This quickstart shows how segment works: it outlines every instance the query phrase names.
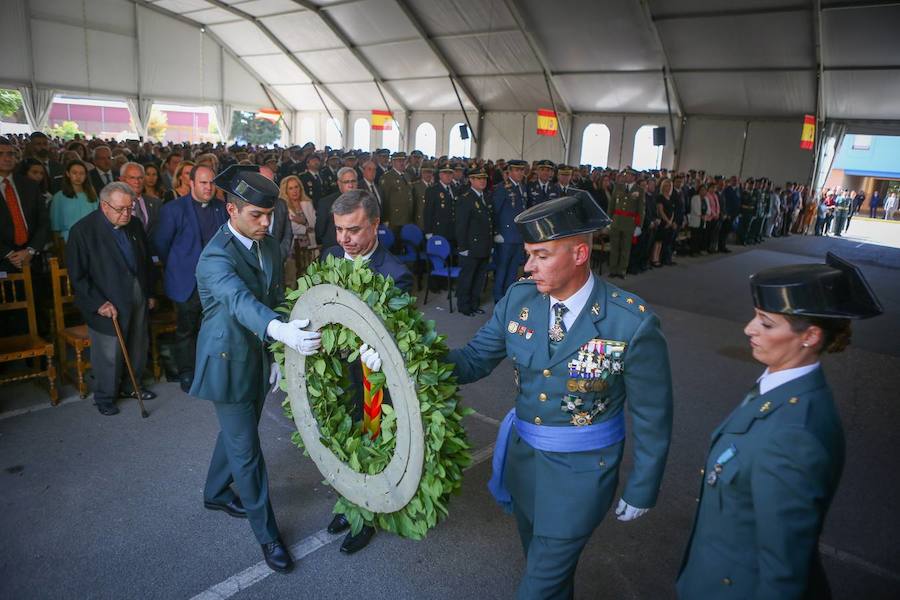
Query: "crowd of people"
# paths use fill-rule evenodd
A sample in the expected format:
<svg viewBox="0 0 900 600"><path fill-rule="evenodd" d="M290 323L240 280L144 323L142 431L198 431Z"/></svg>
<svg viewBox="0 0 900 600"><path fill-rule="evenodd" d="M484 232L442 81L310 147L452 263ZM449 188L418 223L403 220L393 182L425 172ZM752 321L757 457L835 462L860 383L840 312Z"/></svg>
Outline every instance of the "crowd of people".
<svg viewBox="0 0 900 600"><path fill-rule="evenodd" d="M756 244L768 237L808 232L815 203L798 184L687 173L616 171L519 160L428 160L419 152L317 152L312 144L275 153L239 147L184 147L78 140L61 148L40 132L27 139L0 138L0 177L7 209L0 212L0 269L41 268L42 257L54 253L65 259L76 300L90 331L95 403L101 415L117 414L116 399L127 396L150 400L155 395L123 383L123 346L140 374L147 356L148 315L157 305L156 271L162 265L162 293L173 303L177 317L175 361L183 390L213 403L220 427L203 494L205 508L248 520L270 569L286 574L294 561L281 537L269 496L257 425L268 391L281 377L268 346L274 340L308 357L324 345L305 314L285 323L276 311L284 295L284 268L298 254L324 246L323 256L369 260L369 266L407 292L414 285L411 273L380 239L380 226L400 236L414 224L430 239L446 238L460 267L458 293L460 312L478 315L489 261L494 263L494 314L470 342L446 355L460 385L481 380L507 356L514 362L516 402L499 427L490 486L494 498L513 513L526 557L518 598L574 597L574 571L591 534L613 506L626 437L626 410L635 459L614 512L619 521L637 520L656 505L672 434L673 395L668 350L656 313L638 297L597 276L591 266L597 232L608 228L610 277L673 264L674 255L728 252L732 231L738 244ZM855 266L829 254L826 264L781 266L752 276L754 317L745 328L755 358L768 368L713 436L688 545L676 585L681 598L726 597L734 589L764 597L831 597L817 548L823 521L839 480L845 446L839 418L820 367L820 354L842 350L850 340L850 319L881 315L882 307ZM327 530L332 533L351 530L340 549L350 554L366 547L374 526L352 527L346 515L335 514ZM849 193L834 197L833 231L839 236L850 216ZM382 368L378 352L364 343L357 351L367 375ZM533 277L514 283L521 267ZM54 164L54 149L67 156Z"/></svg>
<svg viewBox="0 0 900 600"><path fill-rule="evenodd" d="M157 277L162 268L162 293L174 306L178 324L171 353L183 390L189 390L193 379L196 338L203 315L194 273L201 251L227 219L225 195L214 179L231 165L256 169L279 186L279 198L267 229L278 245L286 281L290 284L309 261L339 243L332 211L337 199L353 189L366 190L377 202L379 227L391 230L396 245L386 250L403 253L404 226L417 226L424 244L434 236L445 238L451 247L450 261L461 268L454 290L462 315L483 314L481 294L489 272L493 271L492 299L496 304L520 275L525 259L523 242L513 220L528 207L559 197L585 192L611 217L611 225L594 243L606 243L610 278L676 264L675 257L730 252L728 244L757 244L765 239L795 233L840 234L860 205L860 196L827 193L814 203L803 186L792 182L780 187L767 178L739 180L692 170L686 172L618 170L513 159L426 157L421 151L405 152L317 149L313 143L283 149L221 144L174 144L77 138L67 143L37 132L2 139L5 210L0 271L32 263L35 285L47 287L45 256L57 255L71 270L77 300L91 319L100 307L84 300L94 290L86 279L90 261L109 261L109 256L69 256L75 226L99 212L124 221L150 266L120 265L138 273L146 301L158 294ZM75 240L83 255L93 241ZM892 215L896 197L885 203L886 214ZM115 407L104 401L103 409L112 413ZM124 244L117 228L113 240ZM428 269L424 260L415 268ZM446 283L434 280L434 289Z"/></svg>

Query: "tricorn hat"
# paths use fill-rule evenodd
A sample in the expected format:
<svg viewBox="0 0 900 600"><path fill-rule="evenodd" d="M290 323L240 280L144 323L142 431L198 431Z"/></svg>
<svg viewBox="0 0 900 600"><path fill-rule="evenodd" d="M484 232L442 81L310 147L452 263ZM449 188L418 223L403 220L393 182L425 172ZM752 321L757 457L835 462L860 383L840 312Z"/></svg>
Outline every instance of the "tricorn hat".
<svg viewBox="0 0 900 600"><path fill-rule="evenodd" d="M279 189L274 182L259 173L259 167L254 165L231 165L215 178L214 183L227 193L234 195L248 203L261 208L272 208L279 195Z"/></svg>
<svg viewBox="0 0 900 600"><path fill-rule="evenodd" d="M802 264L771 268L759 272L749 277L754 304L760 310L782 314L828 318L867 318L879 315L883 312L882 306L857 266L829 252L825 264Z"/></svg>
<svg viewBox="0 0 900 600"><path fill-rule="evenodd" d="M555 198L536 205L520 213L514 220L523 238L526 243L539 243L591 232L604 228L612 221L587 192L577 191L574 195Z"/></svg>

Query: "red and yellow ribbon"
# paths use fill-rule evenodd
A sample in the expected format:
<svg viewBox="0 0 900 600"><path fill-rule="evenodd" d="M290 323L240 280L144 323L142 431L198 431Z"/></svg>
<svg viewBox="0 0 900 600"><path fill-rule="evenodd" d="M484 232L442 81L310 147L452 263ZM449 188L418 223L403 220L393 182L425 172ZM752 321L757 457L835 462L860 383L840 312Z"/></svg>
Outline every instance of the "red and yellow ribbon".
<svg viewBox="0 0 900 600"><path fill-rule="evenodd" d="M383 398L383 389L380 389L374 393L372 391L372 385L369 379L370 369L364 364L362 364L364 400L364 404L363 427L373 440L377 438L380 433L381 417L381 409Z"/></svg>

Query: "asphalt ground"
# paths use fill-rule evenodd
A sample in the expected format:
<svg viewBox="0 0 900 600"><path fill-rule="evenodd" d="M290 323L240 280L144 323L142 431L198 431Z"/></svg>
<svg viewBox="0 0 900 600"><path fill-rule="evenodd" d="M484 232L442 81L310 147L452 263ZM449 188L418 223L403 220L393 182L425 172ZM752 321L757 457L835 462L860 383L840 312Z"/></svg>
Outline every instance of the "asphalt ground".
<svg viewBox="0 0 900 600"><path fill-rule="evenodd" d="M0 387L0 599L76 598L437 598L476 599L513 597L524 564L514 522L496 506L486 489L497 420L509 409L514 388L511 365L504 361L487 380L460 389L465 403L479 413L465 419L476 462L466 473L462 493L450 503L450 516L419 543L379 532L366 550L349 557L338 552L341 537L324 533L335 498L311 462L289 442L294 425L280 414L281 393L270 396L260 426L275 510L283 537L300 559L292 575L271 574L245 521L202 509L202 486L218 425L210 404L184 395L175 383L156 383L157 399L147 403L151 418L141 420L135 401L122 401L119 416L103 417L69 385L62 389L63 404L49 409L45 391L33 382ZM623 524L608 516L590 539L576 574L576 597L595 599L673 599L673 585L690 529L708 437L763 369L751 359L742 329L751 312L747 276L767 266L820 260L829 249L858 259L887 310L883 317L855 324L852 346L844 353L824 357L823 365L840 407L847 440L847 460L840 488L827 519L820 545L835 599L883 599L900 597L900 554L895 550L900 528L896 507L900 506L898 408L900 337L900 250L872 243L872 239L789 237L725 254L678 260L677 266L654 270L617 284L642 297L659 314L669 345L674 380L675 422L672 444L658 505L640 520ZM424 309L453 347L465 343L487 317L471 318L448 312L446 298L432 295ZM631 463L628 450L620 479L624 480Z"/></svg>

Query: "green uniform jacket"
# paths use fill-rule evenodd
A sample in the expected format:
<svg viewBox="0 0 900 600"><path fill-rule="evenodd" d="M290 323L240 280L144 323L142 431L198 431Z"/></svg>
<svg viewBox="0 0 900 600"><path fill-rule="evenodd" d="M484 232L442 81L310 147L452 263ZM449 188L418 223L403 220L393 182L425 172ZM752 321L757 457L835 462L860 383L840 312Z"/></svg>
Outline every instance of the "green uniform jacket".
<svg viewBox="0 0 900 600"><path fill-rule="evenodd" d="M380 190L384 204L383 211L383 219L393 228L399 228L408 223L414 222L414 209L411 186L404 175L398 173L393 169L389 169L381 178L379 184Z"/></svg>
<svg viewBox="0 0 900 600"><path fill-rule="evenodd" d="M640 186L634 184L629 192L625 185L616 185L613 192L609 214L612 220L612 227L628 231L641 224L645 210L645 195ZM616 214L617 210L628 214Z"/></svg>
<svg viewBox="0 0 900 600"><path fill-rule="evenodd" d="M818 539L828 507L837 488L844 461L844 438L840 418L821 368L777 387L738 408L712 434L711 445L702 478L699 502L692 533L676 586L681 600L709 600L732 598L772 600L825 598L821 591L827 584L818 556ZM731 445L735 454L729 461L718 460ZM717 461L721 465L714 481L708 478L716 472Z"/></svg>
<svg viewBox="0 0 900 600"><path fill-rule="evenodd" d="M283 299L283 276L278 243L269 235L260 242L260 252L266 267L265 271L260 267L259 260L234 237L226 222L202 251L196 270L199 294L203 309L203 318L197 342L196 366L191 395L216 402L254 402L266 394L270 362L265 341L267 324L280 316L273 310Z"/></svg>
<svg viewBox="0 0 900 600"><path fill-rule="evenodd" d="M627 407L632 421L634 464L622 496L631 505L644 508L655 506L669 446L672 422L672 386L667 347L657 319L641 299L593 276L595 284L590 298L552 357L549 346L549 297L538 292L534 283L528 280L516 282L496 306L491 318L465 347L452 351L448 356L462 385L485 377L507 356L512 359L517 379L516 411L518 418L547 427L573 427L573 413L566 409L567 395L582 401L580 410L590 411L601 401L606 406L593 420L597 423L616 416ZM567 453L548 452L532 449L513 431L510 438L504 476L514 504L532 520L536 537L573 538L589 535L607 513L615 494L624 441L599 450ZM608 377L606 390L582 392L568 390L569 363L578 357L580 347L595 338L625 343L621 372Z"/></svg>

